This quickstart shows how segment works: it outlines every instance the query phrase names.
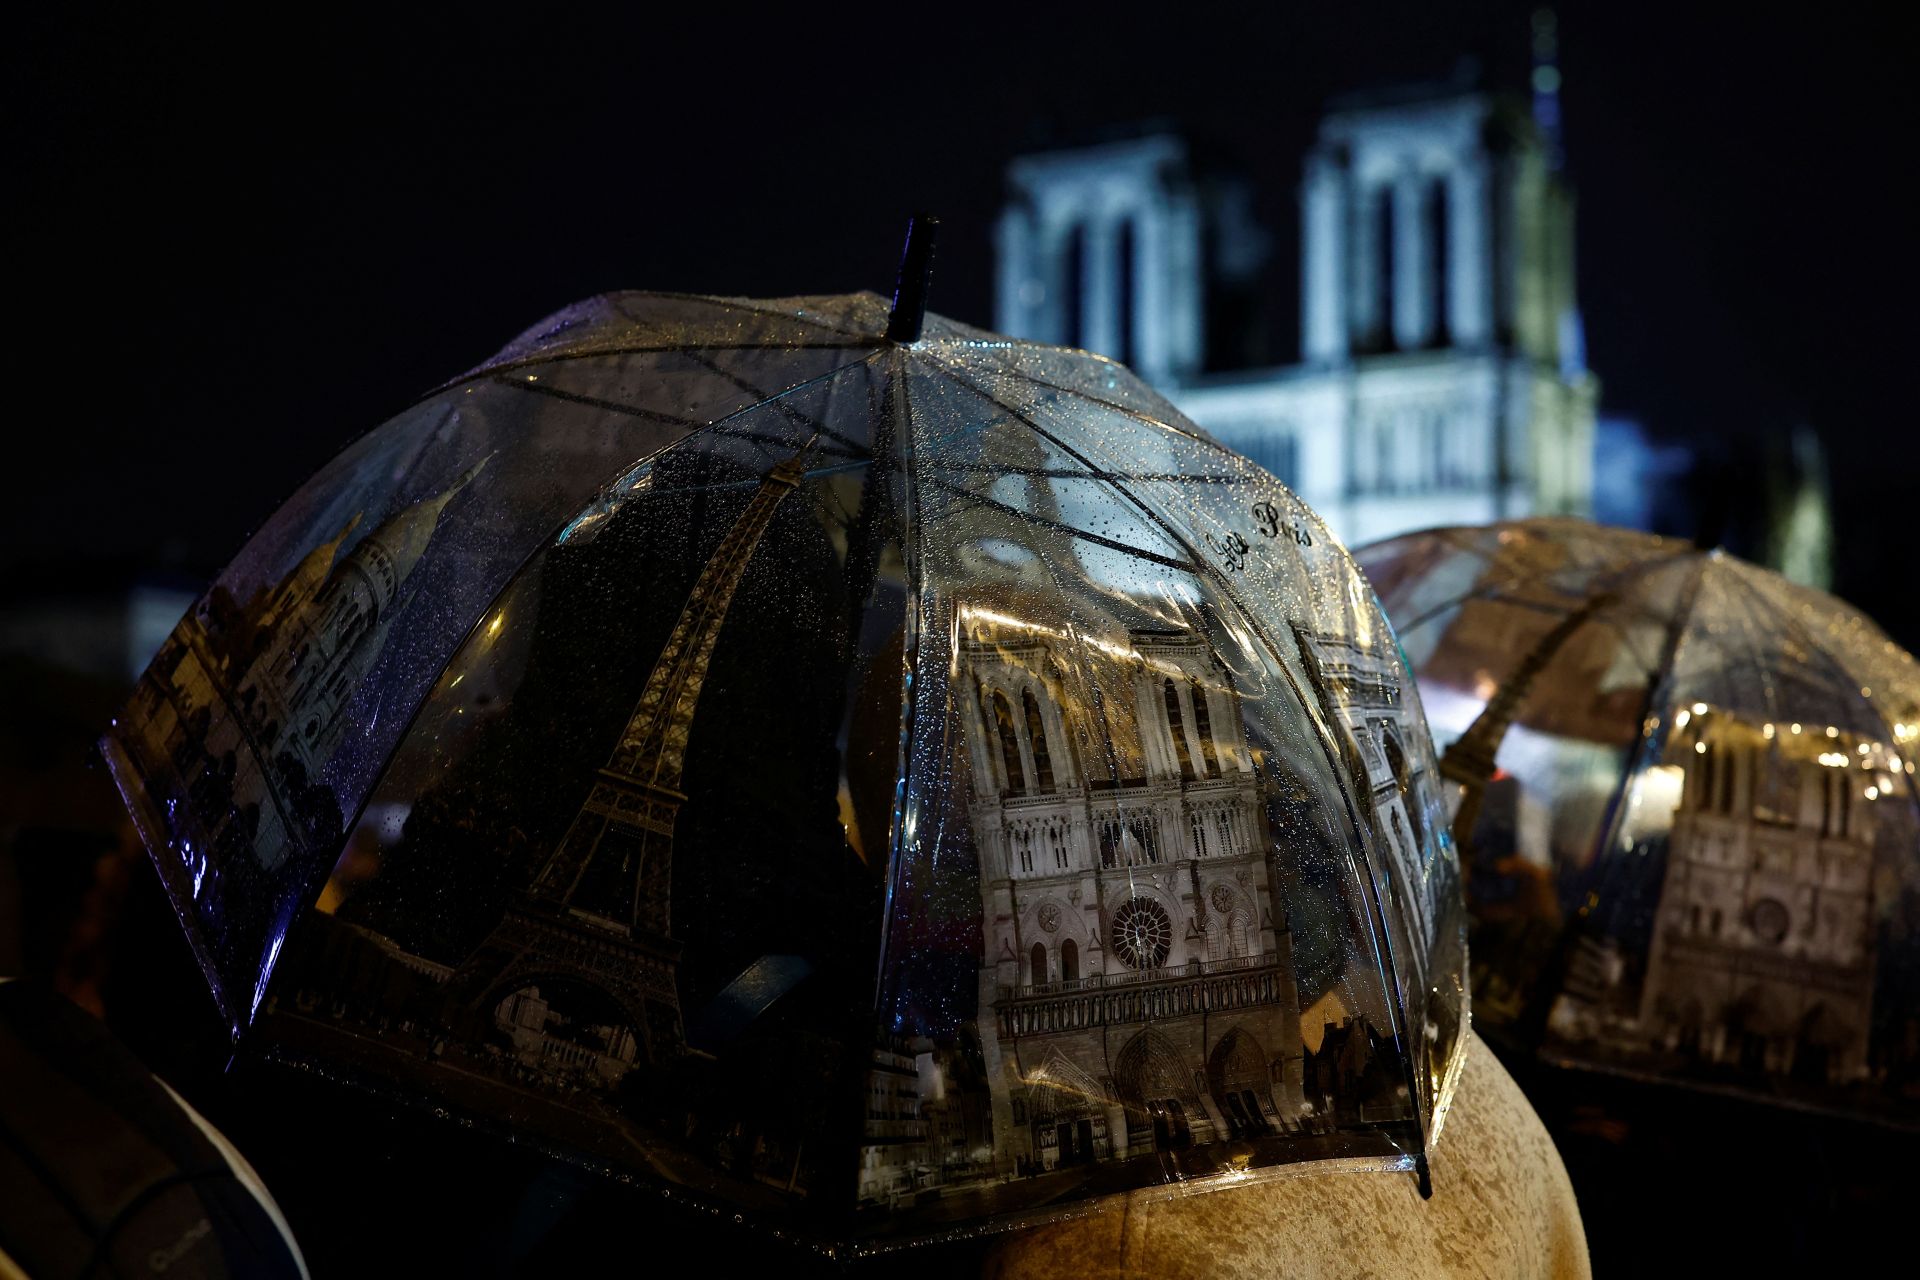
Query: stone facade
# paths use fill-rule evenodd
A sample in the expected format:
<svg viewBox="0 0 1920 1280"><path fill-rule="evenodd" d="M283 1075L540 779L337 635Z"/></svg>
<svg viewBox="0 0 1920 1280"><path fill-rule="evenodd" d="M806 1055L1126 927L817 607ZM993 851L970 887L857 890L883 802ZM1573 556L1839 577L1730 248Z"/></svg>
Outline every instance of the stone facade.
<svg viewBox="0 0 1920 1280"><path fill-rule="evenodd" d="M1662 1048L1759 1073L1795 1076L1811 1083L1847 1083L1866 1076L1874 981L1873 846L1876 802L1883 798L1874 746L1843 732L1798 725L1756 725L1721 711L1701 715L1685 712L1696 729L1681 797L1668 838L1668 857L1640 1007L1640 1025Z"/></svg>
<svg viewBox="0 0 1920 1280"><path fill-rule="evenodd" d="M1230 323L1219 298L1257 288L1266 234L1252 219L1244 185L1202 175L1182 139L1168 135L1020 158L1008 168L1009 200L999 223L996 328L1016 336L1097 350L1129 364L1201 426L1278 475L1353 545L1413 529L1533 514L1590 513L1597 384L1586 365L1573 277L1573 200L1557 171L1552 132L1499 95L1458 91L1434 97L1354 105L1329 113L1305 162L1300 193L1301 363L1287 368L1248 367L1241 357L1207 359Z"/></svg>

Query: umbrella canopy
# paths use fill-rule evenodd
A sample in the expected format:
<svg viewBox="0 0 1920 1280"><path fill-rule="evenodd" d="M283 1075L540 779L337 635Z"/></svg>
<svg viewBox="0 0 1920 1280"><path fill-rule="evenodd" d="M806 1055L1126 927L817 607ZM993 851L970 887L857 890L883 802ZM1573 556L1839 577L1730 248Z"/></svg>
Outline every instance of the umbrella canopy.
<svg viewBox="0 0 1920 1280"><path fill-rule="evenodd" d="M1911 756L1920 753L1920 664L1844 603L1715 550L1570 519L1529 519L1406 535L1357 552L1408 652L1461 806L1455 824L1469 883L1476 1021L1485 1034L1545 1047L1550 1057L1911 1121L1920 1117L1920 832Z"/></svg>
<svg viewBox="0 0 1920 1280"><path fill-rule="evenodd" d="M1010 341L867 295L758 301L621 292L573 306L347 449L274 515L173 634L103 746L235 1033L255 1043L818 1241L873 1243L1060 1209L1108 1192L1325 1160L1422 1171L1460 1059L1464 930L1430 745L1390 631L1352 562L1308 508L1104 358Z"/></svg>

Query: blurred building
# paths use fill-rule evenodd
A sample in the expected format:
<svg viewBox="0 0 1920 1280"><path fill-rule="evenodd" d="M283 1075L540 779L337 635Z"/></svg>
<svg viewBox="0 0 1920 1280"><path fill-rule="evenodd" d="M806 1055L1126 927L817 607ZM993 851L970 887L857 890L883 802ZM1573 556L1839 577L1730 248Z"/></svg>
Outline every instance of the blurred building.
<svg viewBox="0 0 1920 1280"><path fill-rule="evenodd" d="M50 566L46 576L50 580L7 589L0 601L0 655L25 659L124 688L134 683L199 594L199 583L175 575L147 574L128 579L103 565Z"/></svg>
<svg viewBox="0 0 1920 1280"><path fill-rule="evenodd" d="M1243 185L1202 172L1182 138L1169 134L1021 158L1008 168L1009 200L1000 220L997 328L1017 336L1090 348L1126 361L1212 434L1266 466L1324 515L1343 538L1356 543L1422 527L1537 513L1589 514L1593 506L1596 380L1587 368L1574 283L1573 200L1558 171L1555 131L1523 103L1486 91L1451 87L1340 101L1324 119L1302 169L1299 364L1249 368L1228 349L1238 299L1258 286L1264 234L1252 220Z"/></svg>
<svg viewBox="0 0 1920 1280"><path fill-rule="evenodd" d="M1834 548L1829 479L1825 453L1817 433L1803 424L1771 441L1768 472L1767 517L1763 548L1766 563L1794 582L1826 591L1832 587Z"/></svg>
<svg viewBox="0 0 1920 1280"><path fill-rule="evenodd" d="M1869 1078L1876 979L1875 841L1893 815L1880 812L1905 764L1888 744L1832 726L1754 721L1701 702L1677 711L1664 763L1649 770L1634 800L1663 794L1641 814L1651 833L1631 842L1622 866L1648 884L1610 883L1608 892L1639 903L1616 905L1612 932L1583 935L1550 1017L1551 1039L1623 1062L1813 1086L1850 1086ZM1642 977L1629 956L1638 949L1618 921L1641 916L1651 927Z"/></svg>
<svg viewBox="0 0 1920 1280"><path fill-rule="evenodd" d="M1643 423L1631 417L1603 412L1596 420L1592 516L1599 523L1691 538L1698 532L1696 522L1688 518L1686 488L1697 462L1693 450L1683 445L1659 442L1652 438Z"/></svg>

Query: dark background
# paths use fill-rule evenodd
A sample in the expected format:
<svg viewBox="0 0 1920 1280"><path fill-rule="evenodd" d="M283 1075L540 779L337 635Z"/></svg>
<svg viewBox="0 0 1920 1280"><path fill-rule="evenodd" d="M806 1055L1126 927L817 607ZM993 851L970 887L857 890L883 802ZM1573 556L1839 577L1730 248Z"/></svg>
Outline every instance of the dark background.
<svg viewBox="0 0 1920 1280"><path fill-rule="evenodd" d="M1294 193L1300 155L1329 96L1387 81L1444 76L1464 54L1505 75L1524 74L1528 6L1438 2L1125 11L1029 6L791 7L763 15L652 5L620 17L537 13L345 22L320 10L218 23L167 9L107 14L36 5L14 17L5 67L12 448L22 467L0 519L0 572L56 571L97 559L165 560L199 578L218 568L259 520L335 449L567 301L615 286L763 295L888 287L905 213L926 206L946 218L933 304L965 321L991 321L992 231L1006 159L1021 150L1155 119L1180 125L1251 172L1275 238L1278 357L1292 359ZM1708 468L1687 521L1704 541L1738 535L1760 497L1759 440L1801 422L1822 434L1835 476L1839 591L1912 645L1920 642L1920 607L1904 588L1913 434L1902 383L1911 323L1914 81L1892 10L1689 12L1666 6L1574 4L1559 10L1569 172L1580 193L1579 266L1590 353L1606 409L1640 416L1657 437L1702 443Z"/></svg>
<svg viewBox="0 0 1920 1280"><path fill-rule="evenodd" d="M1177 125L1251 174L1276 252L1274 356L1292 360L1297 165L1328 97L1386 82L1444 76L1467 54L1498 76L1523 73L1528 5L1439 3L1126 10L1026 6L635 10L619 18L524 12L351 22L308 8L216 21L161 8L117 13L40 5L12 15L0 52L9 408L7 501L0 505L0 592L106 589L154 570L204 582L302 478L341 446L569 300L619 286L762 295L888 287L906 213L924 206L945 217L933 306L964 321L991 322L992 223L1010 155L1157 120ZM1912 338L1914 75L1893 10L1686 12L1667 6L1559 5L1569 175L1580 193L1579 270L1590 357L1607 411L1630 414L1703 458L1676 526L1739 546L1764 498L1764 442L1801 423L1821 434L1833 473L1837 591L1919 646L1920 602L1908 588L1916 441L1905 391ZM12 948L44 972L90 928L78 989L118 1011L117 1029L226 1125L280 1193L320 1274L356 1271L371 1258L417 1270L535 1268L654 1249L657 1233L741 1262L752 1251L732 1237L638 1218L627 1190L305 1082L221 1071L217 1028L145 860L124 835L54 859L18 853L17 901L39 905ZM1869 1251L1895 1234L1914 1190L1911 1141L1834 1121L1546 1074L1516 1064L1566 1156L1584 1204L1598 1272L1814 1265ZM10 691L0 760L38 793L55 767L72 776L120 693L32 669ZM72 789L71 809L105 812L114 800L97 771ZM900 1263L932 1273L971 1266L964 1253Z"/></svg>

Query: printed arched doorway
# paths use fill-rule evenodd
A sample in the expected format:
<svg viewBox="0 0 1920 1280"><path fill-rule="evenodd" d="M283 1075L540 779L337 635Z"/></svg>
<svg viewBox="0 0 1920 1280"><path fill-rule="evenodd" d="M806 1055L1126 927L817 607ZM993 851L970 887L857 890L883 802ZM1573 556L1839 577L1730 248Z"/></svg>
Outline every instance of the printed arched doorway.
<svg viewBox="0 0 1920 1280"><path fill-rule="evenodd" d="M1057 1050L1050 1052L1041 1066L1024 1077L1028 1118L1034 1150L1043 1168L1059 1168L1089 1163L1104 1154L1106 1096L1094 1078Z"/></svg>
<svg viewBox="0 0 1920 1280"><path fill-rule="evenodd" d="M1115 1060L1115 1089L1127 1112L1129 1133L1151 1134L1155 1150L1178 1150L1212 1139L1212 1127L1198 1096L1191 1069L1167 1039L1152 1030L1141 1031L1125 1046Z"/></svg>
<svg viewBox="0 0 1920 1280"><path fill-rule="evenodd" d="M1235 1027L1219 1041L1209 1059L1208 1078L1213 1097L1228 1125L1231 1137L1240 1138L1261 1136L1275 1132L1277 1116L1270 1093L1271 1074L1266 1055L1252 1034Z"/></svg>

